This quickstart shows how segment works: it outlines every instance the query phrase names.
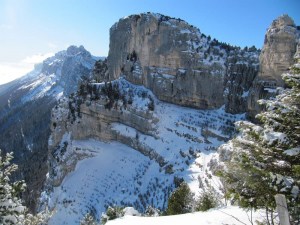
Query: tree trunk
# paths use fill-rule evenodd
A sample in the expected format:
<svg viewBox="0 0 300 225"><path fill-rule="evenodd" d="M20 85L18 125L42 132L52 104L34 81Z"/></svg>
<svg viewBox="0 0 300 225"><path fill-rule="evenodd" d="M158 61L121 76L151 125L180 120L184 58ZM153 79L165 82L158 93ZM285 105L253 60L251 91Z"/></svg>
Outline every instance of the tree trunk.
<svg viewBox="0 0 300 225"><path fill-rule="evenodd" d="M281 194L276 194L278 195L275 195L276 206L280 222L280 225L290 225L288 209L287 210L287 205L285 196Z"/></svg>

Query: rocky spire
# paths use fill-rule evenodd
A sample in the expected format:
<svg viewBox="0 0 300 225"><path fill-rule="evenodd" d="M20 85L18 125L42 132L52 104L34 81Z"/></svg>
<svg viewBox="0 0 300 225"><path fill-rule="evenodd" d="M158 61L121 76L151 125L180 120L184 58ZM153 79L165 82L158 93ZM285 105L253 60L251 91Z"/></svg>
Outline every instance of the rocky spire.
<svg viewBox="0 0 300 225"><path fill-rule="evenodd" d="M294 56L296 52L297 44L299 41L299 35L300 33L295 24L293 20L287 15L282 15L273 21L271 25L268 29L265 36L264 45L259 59L260 63L260 68L259 73L254 82L249 94L248 103L248 115L250 119L254 119L255 115L261 111L261 106L257 103L257 99L268 98L274 95L276 91L276 87L283 87L284 85L281 75L288 70L288 69L294 62Z"/></svg>
<svg viewBox="0 0 300 225"><path fill-rule="evenodd" d="M298 36L298 32L295 25L294 21L287 15L282 15L272 22L272 23L266 34L264 44L260 58L260 69L258 79L266 80L275 82L276 86L283 86L284 83L281 77L282 73L286 71L293 63L294 61L293 57L296 51L297 42Z"/></svg>

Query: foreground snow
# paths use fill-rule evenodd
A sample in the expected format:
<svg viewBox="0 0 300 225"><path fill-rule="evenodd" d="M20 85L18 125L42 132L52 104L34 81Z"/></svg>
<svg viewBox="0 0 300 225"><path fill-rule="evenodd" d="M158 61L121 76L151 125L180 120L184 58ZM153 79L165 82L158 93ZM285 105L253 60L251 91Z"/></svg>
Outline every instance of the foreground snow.
<svg viewBox="0 0 300 225"><path fill-rule="evenodd" d="M250 212L247 212L238 207L234 206L230 206L230 207L215 209L205 212L201 212L193 213L171 216L151 217L125 216L122 218L110 221L105 225L151 225L155 224L160 225L180 225L184 224L195 225L204 225L209 224L218 225L231 224L229 225L238 224L251 224L250 219ZM263 219L263 212L258 211L253 213L253 222L257 221L255 220L262 221Z"/></svg>

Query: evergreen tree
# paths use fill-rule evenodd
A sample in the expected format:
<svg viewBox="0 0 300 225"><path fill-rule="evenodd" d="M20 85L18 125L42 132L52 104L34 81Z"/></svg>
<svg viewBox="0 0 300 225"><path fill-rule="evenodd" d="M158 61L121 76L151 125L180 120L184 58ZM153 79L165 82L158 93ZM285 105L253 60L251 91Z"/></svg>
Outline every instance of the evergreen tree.
<svg viewBox="0 0 300 225"><path fill-rule="evenodd" d="M145 211L145 216L151 217L155 217L160 216L160 210L151 206L147 206L147 207Z"/></svg>
<svg viewBox="0 0 300 225"><path fill-rule="evenodd" d="M16 164L11 164L13 157L13 153L7 153L4 157L0 149L0 224L3 225L46 225L52 214L47 211L48 210L38 213L37 215L33 215L26 212L26 207L22 205L21 194L26 188L24 181L19 181L11 182L10 177L18 168Z"/></svg>
<svg viewBox="0 0 300 225"><path fill-rule="evenodd" d="M182 182L178 188L172 193L168 201L167 214L170 215L174 215L187 213L192 212L193 204L193 194L190 189L186 182Z"/></svg>
<svg viewBox="0 0 300 225"><path fill-rule="evenodd" d="M213 208L217 207L220 203L219 201L219 197L215 190L214 191L213 187L209 187L208 190L204 190L202 194L201 194L197 200L196 205L196 211L206 211L212 208Z"/></svg>
<svg viewBox="0 0 300 225"><path fill-rule="evenodd" d="M281 90L279 95L275 98L270 100L260 100L260 103L265 105L266 110L256 116L261 122L260 126L252 123L244 121L235 123L240 131L240 135L232 140L233 152L232 159L227 165L227 170L221 174L230 186L229 192L233 198L239 202L241 206L254 209L263 207L268 211L275 209L274 195L278 193L286 194L287 200L292 222L299 223L300 207L300 198L299 194L300 184L300 76L298 67L293 66L289 73L282 75L289 88Z"/></svg>
<svg viewBox="0 0 300 225"><path fill-rule="evenodd" d="M124 210L123 212L124 208L122 207L115 206L113 207L109 206L106 211L106 213L103 213L101 217L101 224L105 224L108 220L113 220L117 218L123 217L124 215Z"/></svg>
<svg viewBox="0 0 300 225"><path fill-rule="evenodd" d="M3 157L0 149L0 224L8 225L15 224L22 224L25 217L25 208L22 204L20 197L20 193L25 190L25 183L22 181L10 182L10 178L11 174L17 170L17 165L10 163L13 158L12 153L8 153Z"/></svg>
<svg viewBox="0 0 300 225"><path fill-rule="evenodd" d="M46 210L34 215L30 214L26 214L25 221L24 219L23 225L47 225L50 218L51 218L52 214L52 212L50 212L47 210Z"/></svg>
<svg viewBox="0 0 300 225"><path fill-rule="evenodd" d="M94 217L89 213L85 215L85 216L80 223L80 225L97 225L97 222L96 222Z"/></svg>

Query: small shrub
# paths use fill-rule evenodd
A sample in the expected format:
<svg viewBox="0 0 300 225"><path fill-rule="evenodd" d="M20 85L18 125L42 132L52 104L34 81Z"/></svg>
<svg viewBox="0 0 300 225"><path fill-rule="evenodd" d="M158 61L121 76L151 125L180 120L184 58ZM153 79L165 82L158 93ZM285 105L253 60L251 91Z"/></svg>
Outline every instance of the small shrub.
<svg viewBox="0 0 300 225"><path fill-rule="evenodd" d="M206 211L212 208L213 208L217 207L220 203L218 199L218 195L217 194L213 189L214 188L210 188L209 190L202 193L198 199L196 203L196 211Z"/></svg>
<svg viewBox="0 0 300 225"><path fill-rule="evenodd" d="M160 210L151 206L147 206L145 213L145 216L152 217L156 217L160 215Z"/></svg>
<svg viewBox="0 0 300 225"><path fill-rule="evenodd" d="M86 214L84 218L81 220L80 225L97 225L97 222L96 222L94 217L89 213L87 214Z"/></svg>
<svg viewBox="0 0 300 225"><path fill-rule="evenodd" d="M123 217L124 215L123 209L125 208L119 207L113 207L109 206L107 209L106 213L102 214L101 219L101 224L105 224L108 220L113 220L117 218Z"/></svg>
<svg viewBox="0 0 300 225"><path fill-rule="evenodd" d="M155 106L154 101L152 98L152 97L149 98L150 102L148 104L148 108L150 111L154 111Z"/></svg>

